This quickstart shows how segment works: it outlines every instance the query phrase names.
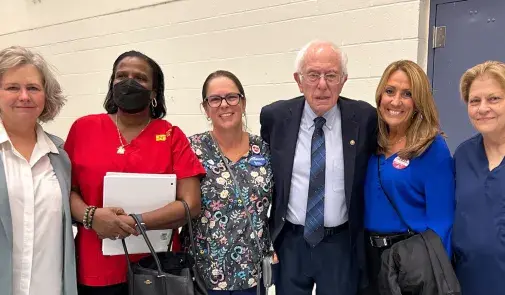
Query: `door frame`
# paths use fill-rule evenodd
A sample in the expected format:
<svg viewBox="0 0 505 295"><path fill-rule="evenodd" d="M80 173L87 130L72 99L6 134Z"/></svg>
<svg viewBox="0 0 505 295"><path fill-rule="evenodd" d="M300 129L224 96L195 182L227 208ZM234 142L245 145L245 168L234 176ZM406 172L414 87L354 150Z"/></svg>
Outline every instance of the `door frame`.
<svg viewBox="0 0 505 295"><path fill-rule="evenodd" d="M431 84L432 90L433 92L434 80L433 74L434 70L434 61L435 49L433 49L433 29L436 23L436 19L437 5L449 3L462 2L469 0L430 0L429 17L429 24L428 49L427 70L427 74Z"/></svg>

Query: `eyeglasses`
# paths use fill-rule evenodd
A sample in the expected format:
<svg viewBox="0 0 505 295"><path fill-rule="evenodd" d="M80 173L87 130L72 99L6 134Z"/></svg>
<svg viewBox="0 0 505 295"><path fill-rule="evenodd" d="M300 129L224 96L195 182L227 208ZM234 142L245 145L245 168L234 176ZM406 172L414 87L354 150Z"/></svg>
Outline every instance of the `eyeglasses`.
<svg viewBox="0 0 505 295"><path fill-rule="evenodd" d="M243 95L239 93L228 93L228 94L224 96L214 95L209 96L204 99L210 107L216 108L221 106L223 100L226 100L227 104L231 106L239 105L240 99L244 99L244 95Z"/></svg>
<svg viewBox="0 0 505 295"><path fill-rule="evenodd" d="M300 76L305 77L309 83L314 84L319 82L322 76L324 79L327 83L336 85L341 83L342 79L341 75L337 73L322 73L310 72L306 74L300 74Z"/></svg>

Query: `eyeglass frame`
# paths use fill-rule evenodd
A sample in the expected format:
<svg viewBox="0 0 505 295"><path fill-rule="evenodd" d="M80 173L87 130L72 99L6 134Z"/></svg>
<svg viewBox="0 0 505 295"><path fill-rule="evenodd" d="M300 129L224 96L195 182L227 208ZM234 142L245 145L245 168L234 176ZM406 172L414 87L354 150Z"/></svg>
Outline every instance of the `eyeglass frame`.
<svg viewBox="0 0 505 295"><path fill-rule="evenodd" d="M221 106L224 99L226 101L229 106L235 106L239 104L241 102L239 101L245 98L244 94L232 92L227 94L225 96L217 95L212 95L204 98L204 102L206 102L208 106L209 106L213 108L217 108ZM217 97L221 98L219 105L215 106L210 105L209 100L210 97ZM238 99L236 104L232 104L228 101L227 97L231 95L238 95L239 99Z"/></svg>
<svg viewBox="0 0 505 295"><path fill-rule="evenodd" d="M302 78L305 77L307 78L307 82L310 84L316 84L320 82L321 77L323 77L325 82L329 84L336 85L337 85L341 84L344 78L344 75L337 72L329 73L324 73L310 72L306 74L304 74L300 72L301 73L298 73ZM330 74L334 74L338 77L337 80L330 82L327 79L327 75ZM312 82L308 77L309 74L314 74L319 75L318 79Z"/></svg>

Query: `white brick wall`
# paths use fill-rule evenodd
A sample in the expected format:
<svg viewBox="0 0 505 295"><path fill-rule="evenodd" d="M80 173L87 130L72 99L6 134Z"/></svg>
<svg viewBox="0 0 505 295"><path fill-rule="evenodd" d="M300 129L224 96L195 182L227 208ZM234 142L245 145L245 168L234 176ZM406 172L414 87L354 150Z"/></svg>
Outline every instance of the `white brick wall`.
<svg viewBox="0 0 505 295"><path fill-rule="evenodd" d="M167 119L180 126L188 135L206 130L208 125L199 106L201 86L206 76L215 69L227 69L237 74L245 86L248 99L249 126L252 132L259 133L258 116L261 106L276 100L289 98L299 94L292 76L294 59L298 49L312 39L328 39L342 46L349 56L349 80L344 88L343 95L372 102L379 77L387 64L394 60L405 58L417 61L424 66L426 62L428 0L188 0L172 1L150 0L89 0L85 1L57 0L2 0L0 14L0 48L16 44L30 47L40 52L57 68L62 85L69 100L59 117L45 128L65 138L70 124L78 117L90 113L103 112L102 106L113 61L122 52L132 49L142 51L160 63L166 76Z"/></svg>
<svg viewBox="0 0 505 295"><path fill-rule="evenodd" d="M206 130L208 125L199 106L201 86L206 76L215 69L227 69L238 75L246 88L249 127L254 134L259 132L258 116L261 106L279 99L286 99L298 95L298 89L292 77L294 60L298 49L311 39L328 39L342 46L349 56L349 79L343 91L343 95L373 103L376 85L386 65L397 59L410 59L426 66L427 48L429 0L173 0L169 1L155 0L1 0L0 5L0 48L15 45L28 46L40 52L57 68L60 81L69 100L57 119L46 126L47 130L65 138L70 125L76 118L90 113L103 112L102 106L113 61L122 52L132 49L142 51L160 63L166 76L167 119L181 127L187 135Z"/></svg>

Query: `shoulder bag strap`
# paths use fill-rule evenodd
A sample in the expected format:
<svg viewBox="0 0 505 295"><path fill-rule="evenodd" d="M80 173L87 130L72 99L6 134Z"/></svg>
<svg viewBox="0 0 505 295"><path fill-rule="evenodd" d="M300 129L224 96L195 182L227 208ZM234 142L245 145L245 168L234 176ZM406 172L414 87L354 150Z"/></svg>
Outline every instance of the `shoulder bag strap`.
<svg viewBox="0 0 505 295"><path fill-rule="evenodd" d="M415 232L408 224L403 217L398 208L386 191L383 186L381 177L380 166L380 158L378 155L377 160L377 165L378 177L381 189L391 205L397 214L404 225L408 228L408 232L411 234L415 233Z"/></svg>
<svg viewBox="0 0 505 295"><path fill-rule="evenodd" d="M212 139L220 154L220 156L234 183L236 196L241 200L244 205L244 210L246 214L247 218L252 230L255 241L258 247L258 252L254 251L258 257L258 261L255 263L258 267L257 272L258 270L258 278L257 283L258 287L257 290L257 294L259 295L260 291L260 279L261 277L260 272L261 260L262 262L261 254L259 251L261 248L261 243L259 239L258 235L254 227L250 213L246 205L245 201L240 193L240 186L234 174L230 168L227 160L216 141L210 132L209 133Z"/></svg>
<svg viewBox="0 0 505 295"><path fill-rule="evenodd" d="M162 269L162 265L148 237L145 229L141 226L137 227L137 228L144 239L146 243L155 262L157 271L158 271L158 275L162 276L164 274ZM191 243L190 250L194 256L196 252L196 249L194 239L193 230L191 222L191 217L189 207L185 200L176 200L181 202L184 206L185 210L185 216L187 223ZM131 263L125 241L125 239L122 239L122 243L125 254L128 264L128 268L129 272L133 274L131 267ZM138 217L134 214L128 214L135 220L136 224L140 224ZM172 235L175 233L172 231ZM176 230L178 229L173 229L173 231Z"/></svg>
<svg viewBox="0 0 505 295"><path fill-rule="evenodd" d="M220 154L220 156L223 161L226 168L230 174L231 177L235 187L235 193L244 205L244 210L246 214L247 218L248 221L250 225L256 242L259 250L260 248L261 250L261 244L259 240L258 236L254 228L254 227L250 213L247 209L245 200L242 197L240 193L240 186L233 172L230 168L227 160L219 146L212 135L209 133L214 142L215 145Z"/></svg>

